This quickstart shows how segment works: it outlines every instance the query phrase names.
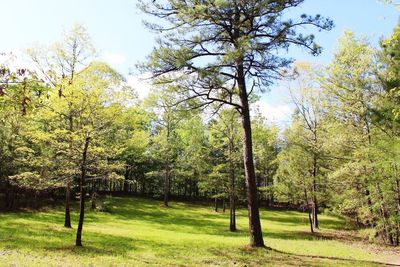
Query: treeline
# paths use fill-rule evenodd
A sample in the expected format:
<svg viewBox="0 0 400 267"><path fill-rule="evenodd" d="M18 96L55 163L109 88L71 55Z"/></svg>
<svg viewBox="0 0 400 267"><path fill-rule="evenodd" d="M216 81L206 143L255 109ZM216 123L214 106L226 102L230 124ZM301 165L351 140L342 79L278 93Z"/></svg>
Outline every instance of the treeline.
<svg viewBox="0 0 400 267"><path fill-rule="evenodd" d="M399 106L400 64L400 27L396 27L392 37L381 41L381 49L374 49L364 38L347 31L339 41L339 46L331 63L326 67L309 64L297 64L296 71L297 76L296 89L291 90L293 102L296 108L292 124L284 132L285 145L278 156L279 167L275 179L274 191L278 199L294 203L301 203L309 207L311 227L311 231L318 227L318 213L324 207L354 220L358 225L374 229L370 233L370 239L381 238L389 245L399 245L400 225L400 179L399 175L400 129Z"/></svg>
<svg viewBox="0 0 400 267"><path fill-rule="evenodd" d="M201 106L194 100L184 107L175 104L179 98L174 87L154 87L145 101L139 100L134 89L129 87L123 77L106 64L95 60L95 51L85 30L78 25L60 41L48 47L29 49L28 54L35 67L31 69L17 69L9 62L1 66L0 109L0 199L2 208L12 210L20 205L37 206L42 198L65 199L65 227L71 227L70 214L70 201L78 197L81 203L77 242L80 246L86 196L90 197L94 210L96 197L101 193L116 192L133 193L163 199L165 207L169 205L169 197L214 199L230 209L230 231L236 231L235 208L238 202L246 204L246 183L244 178L243 145L241 118L236 109L216 107L220 112L212 114L202 112ZM318 214L326 209L354 220L358 225L372 229L371 238L379 237L389 244L398 246L400 234L399 120L400 104L400 30L398 26L391 37L382 41L380 50L373 48L366 40L347 31L340 40L340 45L331 63L326 67L305 63L297 63L294 68L291 94L295 110L290 126L281 134L276 126L269 125L262 115L255 112L252 119L253 151L259 202L270 205L275 202L296 205L309 212L311 232L318 228Z"/></svg>

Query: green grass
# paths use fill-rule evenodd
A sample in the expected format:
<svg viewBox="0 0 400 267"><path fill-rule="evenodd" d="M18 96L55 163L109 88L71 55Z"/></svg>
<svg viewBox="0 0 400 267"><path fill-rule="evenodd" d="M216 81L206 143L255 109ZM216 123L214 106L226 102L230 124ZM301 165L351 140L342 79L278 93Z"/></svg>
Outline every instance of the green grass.
<svg viewBox="0 0 400 267"><path fill-rule="evenodd" d="M83 236L84 248L74 247L76 224L72 230L63 227L63 213L62 208L36 212L23 212L0 214L0 266L265 266L330 266L334 265L347 266L378 266L377 261L384 261L387 254L376 251L354 237L349 238L353 232L342 232L348 226L343 220L329 216L320 216L321 231L316 235L309 234L308 218L306 214L290 211L262 211L262 222L266 245L272 249L252 249L248 247L247 218L247 211L243 209L238 210L237 222L239 231L235 233L228 232L229 213L215 213L211 207L172 202L170 208L164 208L160 202L139 198L112 198L112 213L86 212ZM72 213L72 222L77 223L77 213Z"/></svg>

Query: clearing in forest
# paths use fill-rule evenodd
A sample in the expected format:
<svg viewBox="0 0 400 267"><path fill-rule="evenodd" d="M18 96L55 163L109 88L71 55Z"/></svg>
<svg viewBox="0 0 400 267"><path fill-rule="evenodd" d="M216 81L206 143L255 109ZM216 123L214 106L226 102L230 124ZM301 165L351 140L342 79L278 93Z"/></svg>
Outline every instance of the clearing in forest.
<svg viewBox="0 0 400 267"><path fill-rule="evenodd" d="M248 227L247 210L238 209L237 221L239 230L235 233L229 232L229 213L215 213L211 207L175 202L171 202L170 208L164 208L159 201L137 198L111 198L112 213L88 212L83 234L83 249L74 246L77 217L77 207L72 211L73 229L67 229L63 227L64 218L62 209L48 209L37 212L24 212L0 214L0 266L7 266L300 266L379 266L388 263L394 264L400 251L387 247L369 244L359 238L357 234L351 230L344 220L331 216L320 216L321 231L314 235L309 234L308 214L291 211L278 211L262 210L262 224L266 243L271 249L248 249Z"/></svg>

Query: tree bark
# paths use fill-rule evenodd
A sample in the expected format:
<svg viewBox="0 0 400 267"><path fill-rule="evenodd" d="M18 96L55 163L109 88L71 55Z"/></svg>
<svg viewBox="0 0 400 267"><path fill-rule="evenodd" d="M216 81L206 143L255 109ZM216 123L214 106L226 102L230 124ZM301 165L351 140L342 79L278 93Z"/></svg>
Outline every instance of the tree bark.
<svg viewBox="0 0 400 267"><path fill-rule="evenodd" d="M312 215L311 217L312 212L307 206L308 212L309 221L310 223L310 227L311 233L314 233L314 229Z"/></svg>
<svg viewBox="0 0 400 267"><path fill-rule="evenodd" d="M237 64L237 71L238 79L237 77L239 91L241 104L241 111L242 125L244 133L243 152L247 196L249 224L250 240L250 246L259 247L264 247L264 243L260 219L257 192L256 180L254 163L253 159L252 136L251 122L249 106L244 75L243 62L241 59Z"/></svg>
<svg viewBox="0 0 400 267"><path fill-rule="evenodd" d="M125 173L123 185L123 191L126 193L130 192L129 191L129 180L128 180L130 176L130 171L128 166L126 166L125 169Z"/></svg>
<svg viewBox="0 0 400 267"><path fill-rule="evenodd" d="M400 211L400 182L397 172L397 166L395 162L394 164L394 173L396 185L397 202L397 210Z"/></svg>
<svg viewBox="0 0 400 267"><path fill-rule="evenodd" d="M318 229L319 228L318 217L318 206L317 193L318 189L317 184L318 160L318 156L315 151L313 154L313 170L312 177L313 175L312 194L313 199L312 202L312 213L313 225L314 229ZM318 144L317 133L315 128L314 130L314 141L316 145Z"/></svg>
<svg viewBox="0 0 400 267"><path fill-rule="evenodd" d="M96 188L94 187L92 188L91 201L91 208L92 210L96 210L97 206L96 204L97 198Z"/></svg>
<svg viewBox="0 0 400 267"><path fill-rule="evenodd" d="M235 170L231 171L231 183L230 202L230 231L233 232L237 230L236 226L236 222L235 205L235 178L234 171Z"/></svg>
<svg viewBox="0 0 400 267"><path fill-rule="evenodd" d="M70 183L68 180L66 188L65 210L65 218L64 227L69 228L73 227L71 226L70 209Z"/></svg>
<svg viewBox="0 0 400 267"><path fill-rule="evenodd" d="M82 246L82 232L84 219L85 203L85 185L86 171L87 165L86 167L87 161L87 154L88 148L90 141L90 137L86 137L82 157L81 169L80 186L80 213L78 226L76 238L76 246Z"/></svg>
<svg viewBox="0 0 400 267"><path fill-rule="evenodd" d="M70 207L70 203L71 185L71 181L69 180L68 179L65 194L65 218L64 227L69 228L71 228ZM70 136L69 145L70 159L72 160L73 141L72 137L73 125L73 117L71 113L68 117L69 125L69 129L71 137ZM71 177L67 178L70 179Z"/></svg>
<svg viewBox="0 0 400 267"><path fill-rule="evenodd" d="M380 205L381 215L383 220L384 236L385 241L390 245L394 245L394 242L393 237L391 233L391 226L389 220L390 216L388 208L383 195L381 187L379 182L377 182L375 186L379 197L380 197L381 202Z"/></svg>
<svg viewBox="0 0 400 267"><path fill-rule="evenodd" d="M312 208L312 220L314 229L318 229L319 228L318 217L318 205L316 197L314 195L313 199Z"/></svg>
<svg viewBox="0 0 400 267"><path fill-rule="evenodd" d="M308 215L310 226L311 233L314 233L314 226L312 214L313 212L312 207L310 207L307 194L307 190L304 186L304 194L306 206L308 214Z"/></svg>
<svg viewBox="0 0 400 267"><path fill-rule="evenodd" d="M167 163L165 169L164 186L164 206L167 207L169 206L169 186L170 188L169 182L170 178L169 180L169 163Z"/></svg>

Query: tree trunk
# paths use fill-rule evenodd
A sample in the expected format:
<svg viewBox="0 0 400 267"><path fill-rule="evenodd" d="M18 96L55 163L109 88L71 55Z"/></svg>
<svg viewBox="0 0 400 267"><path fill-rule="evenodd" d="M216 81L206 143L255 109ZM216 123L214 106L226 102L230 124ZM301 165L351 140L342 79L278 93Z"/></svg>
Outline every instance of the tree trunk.
<svg viewBox="0 0 400 267"><path fill-rule="evenodd" d="M308 211L308 215L310 224L310 227L311 233L314 233L313 219L311 213L312 215L312 210L308 207L307 206Z"/></svg>
<svg viewBox="0 0 400 267"><path fill-rule="evenodd" d="M258 202L259 204L262 200L262 196L260 192L259 193L259 189L261 186L261 177L256 175L256 179L257 193Z"/></svg>
<svg viewBox="0 0 400 267"><path fill-rule="evenodd" d="M319 228L318 217L318 210L317 191L317 180L316 182L317 176L317 156L318 155L314 154L313 161L313 188L312 213L313 225L314 229L318 229Z"/></svg>
<svg viewBox="0 0 400 267"><path fill-rule="evenodd" d="M397 166L395 162L394 164L394 174L396 186L397 201L396 210L396 217L399 218L400 210L400 183L397 172ZM397 246L399 245L400 233L400 223L399 219L397 219L396 228L395 245Z"/></svg>
<svg viewBox="0 0 400 267"><path fill-rule="evenodd" d="M397 172L397 166L394 162L394 173L396 185L397 202L397 209L400 213L400 182Z"/></svg>
<svg viewBox="0 0 400 267"><path fill-rule="evenodd" d="M226 210L225 200L225 196L222 200L223 212L224 214Z"/></svg>
<svg viewBox="0 0 400 267"><path fill-rule="evenodd" d="M231 170L230 178L231 182L230 189L230 213L230 231L233 232L237 230L236 227L236 223L235 204L235 170L234 166L232 162L230 162L230 172Z"/></svg>
<svg viewBox="0 0 400 267"><path fill-rule="evenodd" d="M393 237L391 233L391 227L389 219L390 217L389 211L383 195L381 187L379 182L377 182L375 186L376 186L376 189L381 201L380 206L381 214L383 221L384 234L385 234L384 238L389 245L393 245L394 243Z"/></svg>
<svg viewBox="0 0 400 267"><path fill-rule="evenodd" d="M128 180L130 175L130 171L128 166L126 166L125 169L125 174L123 184L123 191L126 193L130 192L129 191L129 180Z"/></svg>
<svg viewBox="0 0 400 267"><path fill-rule="evenodd" d="M243 151L244 165L246 184L248 210L249 224L250 242L250 246L259 247L264 247L264 243L259 212L259 207L257 199L257 191L255 171L254 163L253 159L252 136L251 122L248 98L244 76L243 62L241 59L237 65L238 84L241 103L241 111L242 125L244 133Z"/></svg>
<svg viewBox="0 0 400 267"><path fill-rule="evenodd" d="M167 207L169 206L168 201L169 203L169 186L170 188L169 181L169 167L167 162L165 169L164 186L164 206Z"/></svg>
<svg viewBox="0 0 400 267"><path fill-rule="evenodd" d="M145 177L143 174L141 181L142 179L141 188L141 195L144 196L146 192L146 182Z"/></svg>
<svg viewBox="0 0 400 267"><path fill-rule="evenodd" d="M184 187L184 197L186 200L187 196L187 192L188 182L189 181L185 180Z"/></svg>
<svg viewBox="0 0 400 267"><path fill-rule="evenodd" d="M14 205L13 206L14 200L13 201L14 196L13 189L10 183L8 181L6 184L6 190L5 209L8 210L12 210Z"/></svg>
<svg viewBox="0 0 400 267"><path fill-rule="evenodd" d="M71 226L70 209L70 183L68 180L66 188L65 210L65 218L64 227L69 228L73 227Z"/></svg>
<svg viewBox="0 0 400 267"><path fill-rule="evenodd" d="M314 229L318 229L319 228L318 223L318 205L317 200L314 195L314 197L312 205L312 217L313 227Z"/></svg>
<svg viewBox="0 0 400 267"><path fill-rule="evenodd" d="M97 199L97 195L96 188L94 187L92 188L91 201L91 208L92 210L96 210L97 206L96 203Z"/></svg>
<svg viewBox="0 0 400 267"><path fill-rule="evenodd" d="M80 213L78 226L76 238L76 246L82 246L82 232L84 219L85 203L85 182L86 174L87 154L88 148L90 141L90 137L86 137L82 157L81 169L80 186Z"/></svg>
<svg viewBox="0 0 400 267"><path fill-rule="evenodd" d="M319 228L318 217L318 204L317 199L315 195L315 191L314 193L312 205L312 213L313 225L314 229L318 229Z"/></svg>
<svg viewBox="0 0 400 267"><path fill-rule="evenodd" d="M305 199L306 207L308 214L310 226L311 233L314 233L314 226L312 214L313 213L313 209L314 208L310 207L307 194L307 190L308 189L304 188L304 195Z"/></svg>
<svg viewBox="0 0 400 267"><path fill-rule="evenodd" d="M236 212L235 193L235 177L233 174L233 176L231 179L231 187L232 187L230 196L229 197L229 229L231 232L235 232L236 230Z"/></svg>
<svg viewBox="0 0 400 267"><path fill-rule="evenodd" d="M66 189L65 194L65 218L64 227L68 228L72 228L71 224L70 211L70 205L71 185L71 180L68 180L72 178L73 177L68 177ZM68 118L69 124L69 129L71 136L69 142L69 147L70 159L72 162L73 144L72 134L73 130L73 118L72 114L69 114Z"/></svg>

